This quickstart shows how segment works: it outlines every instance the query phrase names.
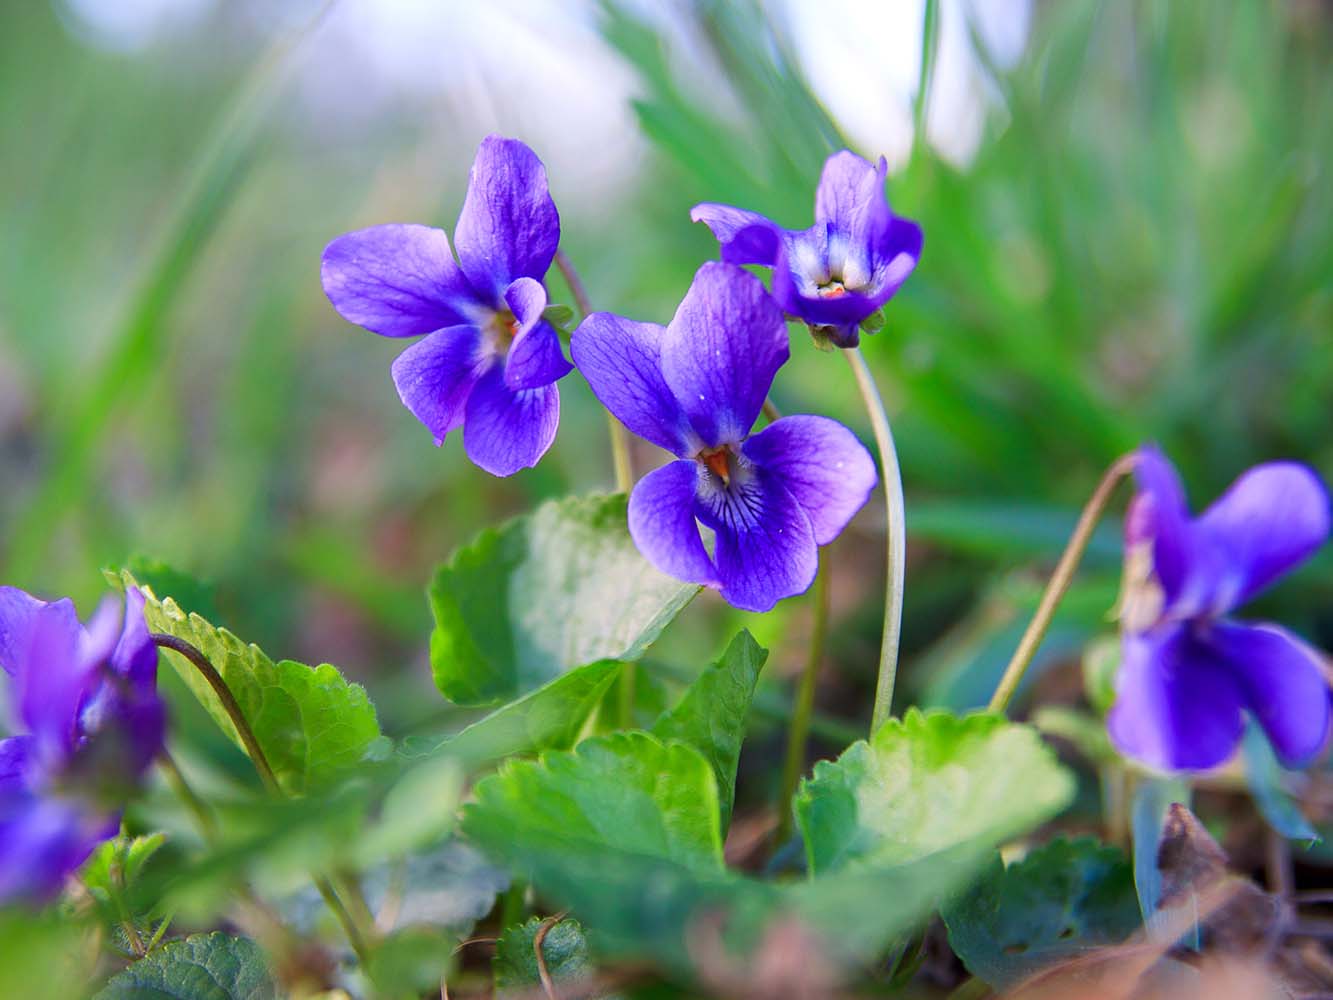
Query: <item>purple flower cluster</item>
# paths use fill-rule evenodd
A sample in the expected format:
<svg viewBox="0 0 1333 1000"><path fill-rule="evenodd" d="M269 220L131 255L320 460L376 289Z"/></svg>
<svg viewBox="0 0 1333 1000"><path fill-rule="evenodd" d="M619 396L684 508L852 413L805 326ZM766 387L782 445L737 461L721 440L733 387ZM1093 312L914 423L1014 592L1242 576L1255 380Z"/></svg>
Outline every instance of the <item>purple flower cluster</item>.
<svg viewBox="0 0 1333 1000"><path fill-rule="evenodd" d="M883 307L917 266L924 237L917 223L893 215L884 192L888 163L881 157L877 166L846 150L827 158L816 193L814 226L803 230L787 230L755 212L710 202L695 206L690 218L706 224L720 242L722 259L737 264L752 264L772 268L772 293L785 312L807 323L814 332L839 347L854 347L859 343L860 324Z"/></svg>
<svg viewBox="0 0 1333 1000"><path fill-rule="evenodd" d="M757 279L729 263L703 264L669 325L665 328L604 313L591 314L575 331L570 348L576 363L601 402L633 432L679 458L647 475L635 486L629 501L629 528L639 550L662 571L681 579L718 588L725 599L742 610L767 611L779 600L808 589L817 572L817 547L833 540L867 500L877 480L873 460L851 432L833 420L818 416L787 416L750 437L776 373L789 356L784 316ZM713 531L715 544L711 558L701 539L699 524Z"/></svg>
<svg viewBox="0 0 1333 1000"><path fill-rule="evenodd" d="M66 876L78 868L98 843L115 835L124 801L133 793L164 742L165 709L156 691L157 652L143 619L144 596L135 589L127 592L123 614L115 602L103 602L85 627L68 599L46 603L12 587L0 587L0 665L9 676L13 736L0 741L0 902L47 900L58 892Z"/></svg>
<svg viewBox="0 0 1333 1000"><path fill-rule="evenodd" d="M384 337L424 337L401 354L391 368L402 403L432 432L438 446L453 429L463 426L464 448L474 464L499 477L535 465L553 442L559 421L559 394L555 383L571 371L554 328L542 318L548 301L543 279L559 246L560 222L540 159L522 142L491 135L482 142L472 167L466 197L454 231L457 262L444 231L420 225L388 224L348 233L332 241L323 253L322 280L326 296L344 318Z"/></svg>
<svg viewBox="0 0 1333 1000"><path fill-rule="evenodd" d="M1136 470L1138 488L1126 520L1126 590L1122 613L1122 660L1115 703L1108 720L1111 737L1121 752L1165 771L1204 770L1225 762L1237 748L1247 712L1263 727L1279 758L1290 766L1308 763L1325 744L1330 722L1329 686L1317 652L1279 626L1236 621L1229 614L1313 554L1328 538L1330 527L1329 497L1317 476L1304 465L1277 461L1250 469L1199 517L1191 519L1182 486L1174 468L1155 446L1138 452Z"/></svg>

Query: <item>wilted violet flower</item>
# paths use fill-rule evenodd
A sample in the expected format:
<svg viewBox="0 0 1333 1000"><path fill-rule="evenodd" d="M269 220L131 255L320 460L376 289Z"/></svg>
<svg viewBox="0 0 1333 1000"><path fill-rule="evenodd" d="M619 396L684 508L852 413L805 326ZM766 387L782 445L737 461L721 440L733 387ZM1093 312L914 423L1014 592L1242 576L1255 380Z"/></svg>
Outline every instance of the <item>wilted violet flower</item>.
<svg viewBox="0 0 1333 1000"><path fill-rule="evenodd" d="M787 230L755 212L709 202L693 207L691 220L705 223L720 241L722 259L737 264L756 264L772 268L772 294L787 313L806 322L815 334L842 348L859 344L860 323L878 311L897 291L919 260L923 238L919 225L892 214L884 191L888 165L882 156L876 166L845 149L827 158L816 193L814 226L804 230Z"/></svg>
<svg viewBox="0 0 1333 1000"><path fill-rule="evenodd" d="M1182 485L1173 467L1157 448L1145 447L1138 452L1136 467L1137 492L1126 519L1126 590L1122 613L1122 662L1117 682L1117 699L1108 717L1110 735L1120 751L1166 771L1203 770L1224 762L1236 750L1247 712L1262 726L1279 757L1290 766L1307 762L1324 746L1329 726L1329 691L1317 652L1277 625L1239 622L1225 616L1317 551L1329 535L1329 497L1316 475L1302 464L1279 462L1252 467L1198 518L1190 518Z"/></svg>
<svg viewBox="0 0 1333 1000"><path fill-rule="evenodd" d="M574 333L570 351L600 401L634 433L680 457L642 478L629 497L628 526L638 548L657 568L677 578L718 588L724 598L737 607L761 612L811 586L817 569L817 546L831 542L866 501L877 480L873 460L851 432L833 420L818 416L785 416L750 437L777 370L789 358L784 318L757 278L728 263L709 263L701 267L667 328L600 312L589 316ZM699 522L714 531L715 547L711 558L700 536Z"/></svg>
<svg viewBox="0 0 1333 1000"><path fill-rule="evenodd" d="M10 677L10 700L15 735L0 741L0 904L21 900L40 902L58 893L65 877L80 866L98 843L117 834L121 809L163 744L166 711L156 691L156 652L143 618L144 595L133 589L127 591L123 623L116 602L105 602L84 627L69 599L46 603L12 587L0 587L0 665Z"/></svg>
<svg viewBox="0 0 1333 1000"><path fill-rule="evenodd" d="M559 393L554 383L570 371L555 329L542 318L548 299L542 282L558 248L560 225L542 163L524 143L491 135L482 141L471 169L467 194L454 231L457 262L444 231L412 223L380 225L342 235L327 246L322 259L322 283L328 298L343 318L389 338L426 335L396 359L391 373L403 403L434 435L437 446L461 424L466 453L475 464L496 476L507 476L535 464L553 442L559 420Z"/></svg>

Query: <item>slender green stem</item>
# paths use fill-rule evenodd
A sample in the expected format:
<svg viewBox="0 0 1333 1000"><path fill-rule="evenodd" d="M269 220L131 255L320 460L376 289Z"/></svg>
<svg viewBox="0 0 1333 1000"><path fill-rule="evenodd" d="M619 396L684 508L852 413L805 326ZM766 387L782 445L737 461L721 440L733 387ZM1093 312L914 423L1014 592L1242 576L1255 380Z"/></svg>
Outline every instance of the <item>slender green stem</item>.
<svg viewBox="0 0 1333 1000"><path fill-rule="evenodd" d="M268 760L252 728L226 682L204 653L192 644L169 634L153 633L150 638L159 647L170 649L183 657L194 666L216 694L263 783L269 792L278 797L284 797L284 793ZM341 924L363 968L370 959L366 941L372 936L354 917L337 893L329 879L323 875L313 874L312 879L318 890ZM369 909L356 884L345 880L343 888L348 897L355 900L357 914L369 915ZM373 930L373 918L367 926Z"/></svg>
<svg viewBox="0 0 1333 1000"><path fill-rule="evenodd" d="M936 55L939 29L939 0L926 0L923 13L920 72L914 106L914 127L913 158L919 156L927 146L926 132L931 86Z"/></svg>
<svg viewBox="0 0 1333 1000"><path fill-rule="evenodd" d="M772 402L771 398L765 398L762 411L765 418L770 424L782 418L782 415L777 406Z"/></svg>
<svg viewBox="0 0 1333 1000"><path fill-rule="evenodd" d="M872 736L891 715L899 649L905 569L906 528L901 473L888 417L878 388L859 348L849 348L842 351L851 366L870 419L880 457L886 498L887 526L886 558L887 570L883 632L871 727Z"/></svg>
<svg viewBox="0 0 1333 1000"><path fill-rule="evenodd" d="M617 492L628 494L634 482L628 434L616 417L607 411L608 427ZM577 271L564 251L557 249L554 261L565 280L580 312L580 320L584 319L593 311L584 285Z"/></svg>
<svg viewBox="0 0 1333 1000"><path fill-rule="evenodd" d="M814 584L813 596L813 612L810 640L806 662L799 681L788 732L787 749L778 803L779 819L774 842L780 846L786 842L791 833L792 817L792 800L796 792L798 782L804 769L815 696L817 675L822 658L829 616L829 583L830 567L825 559L819 568Z"/></svg>
<svg viewBox="0 0 1333 1000"><path fill-rule="evenodd" d="M1121 479L1133 470L1135 457L1132 453L1117 459L1107 470L1082 511L1076 526L1046 587L1033 618L1029 624L988 705L988 711L1004 712L1049 628L1059 604L1069 586L1098 521Z"/></svg>

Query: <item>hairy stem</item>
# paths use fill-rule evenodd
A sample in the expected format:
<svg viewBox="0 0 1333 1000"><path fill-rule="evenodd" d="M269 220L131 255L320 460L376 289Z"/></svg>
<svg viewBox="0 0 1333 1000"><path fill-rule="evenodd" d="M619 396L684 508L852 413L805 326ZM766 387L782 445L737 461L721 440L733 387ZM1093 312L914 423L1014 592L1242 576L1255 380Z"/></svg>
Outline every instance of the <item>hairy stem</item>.
<svg viewBox="0 0 1333 1000"><path fill-rule="evenodd" d="M805 762L814 703L817 677L822 657L829 616L829 564L824 560L816 577L813 595L813 615L810 640L806 662L800 678L788 731L787 749L778 803L779 815L774 842L780 847L790 837L792 826L792 802Z"/></svg>
<svg viewBox="0 0 1333 1000"><path fill-rule="evenodd" d="M891 715L900 637L905 569L906 528L901 473L888 417L878 387L858 347L842 350L852 369L871 422L879 453L886 501L887 523L885 608L880 658L871 726L872 736Z"/></svg>
<svg viewBox="0 0 1333 1000"><path fill-rule="evenodd" d="M628 494L633 484L633 474L628 435L624 426L607 410L608 427L617 492ZM580 312L580 320L585 319L593 311L584 285L577 271L563 250L557 249L554 261L565 280Z"/></svg>
<svg viewBox="0 0 1333 1000"><path fill-rule="evenodd" d="M153 633L150 638L158 647L170 649L188 660L205 679L218 698L267 790L278 797L285 797L271 765L246 717L222 676L203 652L189 642L165 633ZM321 895L342 926L351 945L363 967L368 963L367 934L338 895L329 879L316 873L312 879ZM369 914L369 908L356 885L344 880L344 890L357 904L358 913Z"/></svg>
<svg viewBox="0 0 1333 1000"><path fill-rule="evenodd" d="M1044 591L1034 616L1029 624L988 705L988 711L1004 712L1049 628L1059 604L1072 581L1075 572L1101 516L1121 479L1132 472L1136 455L1130 454L1117 459L1107 470L1082 511L1076 526Z"/></svg>

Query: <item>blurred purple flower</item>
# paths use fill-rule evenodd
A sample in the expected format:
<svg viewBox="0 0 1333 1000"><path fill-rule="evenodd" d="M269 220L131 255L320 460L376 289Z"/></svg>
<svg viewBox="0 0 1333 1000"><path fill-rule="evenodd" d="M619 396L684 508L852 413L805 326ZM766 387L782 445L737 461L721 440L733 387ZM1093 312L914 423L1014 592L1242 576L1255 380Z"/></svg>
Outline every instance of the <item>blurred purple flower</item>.
<svg viewBox="0 0 1333 1000"><path fill-rule="evenodd" d="M21 900L42 902L58 893L66 876L78 868L97 844L117 834L120 810L163 745L166 711L156 691L157 652L143 618L144 597L137 589L126 592L123 625L116 601L103 602L85 628L68 598L48 604L12 587L0 587L0 665L9 676L14 736L0 740L0 904Z"/></svg>
<svg viewBox="0 0 1333 1000"><path fill-rule="evenodd" d="M705 223L721 243L721 259L737 264L755 264L772 268L772 294L787 313L806 322L815 334L842 348L859 344L860 324L879 310L895 293L916 266L922 248L923 234L917 223L893 215L884 192L888 164L882 156L876 166L845 149L827 158L816 194L814 226L805 230L786 230L757 213L710 202L693 207L691 220Z"/></svg>
<svg viewBox="0 0 1333 1000"><path fill-rule="evenodd" d="M1117 682L1117 699L1107 720L1111 737L1120 751L1165 771L1204 770L1229 759L1240 741L1246 711L1262 726L1281 761L1292 766L1308 762L1324 746L1330 723L1329 689L1316 651L1276 625L1239 622L1225 616L1313 554L1329 536L1329 497L1316 474L1306 466L1282 461L1251 468L1199 517L1191 519L1180 479L1161 451L1151 446L1139 450L1136 467L1137 491L1126 518L1126 587L1122 610L1122 662Z"/></svg>
<svg viewBox="0 0 1333 1000"><path fill-rule="evenodd" d="M325 293L340 316L384 337L424 336L396 359L391 373L403 403L433 433L438 446L451 431L462 425L466 453L475 464L498 477L535 465L553 442L559 420L559 393L554 383L573 369L561 352L558 332L542 318L548 297L542 281L556 253L560 235L559 216L549 193L544 165L524 143L491 135L482 141L471 169L467 194L454 231L456 262L445 231L421 225L387 223L335 238L324 251L321 276Z"/></svg>
<svg viewBox="0 0 1333 1000"><path fill-rule="evenodd" d="M574 359L600 401L633 432L681 458L648 474L635 486L629 501L629 529L639 549L660 570L677 578L718 588L725 599L742 610L767 611L779 600L806 590L816 575L818 546L832 541L867 500L877 480L873 460L852 433L837 422L820 416L787 416L749 437L779 367L789 358L784 318L757 278L728 263L709 263L701 267L667 328L606 313L593 313L577 329L570 344ZM711 558L700 539L699 522L714 531L715 549Z"/></svg>

